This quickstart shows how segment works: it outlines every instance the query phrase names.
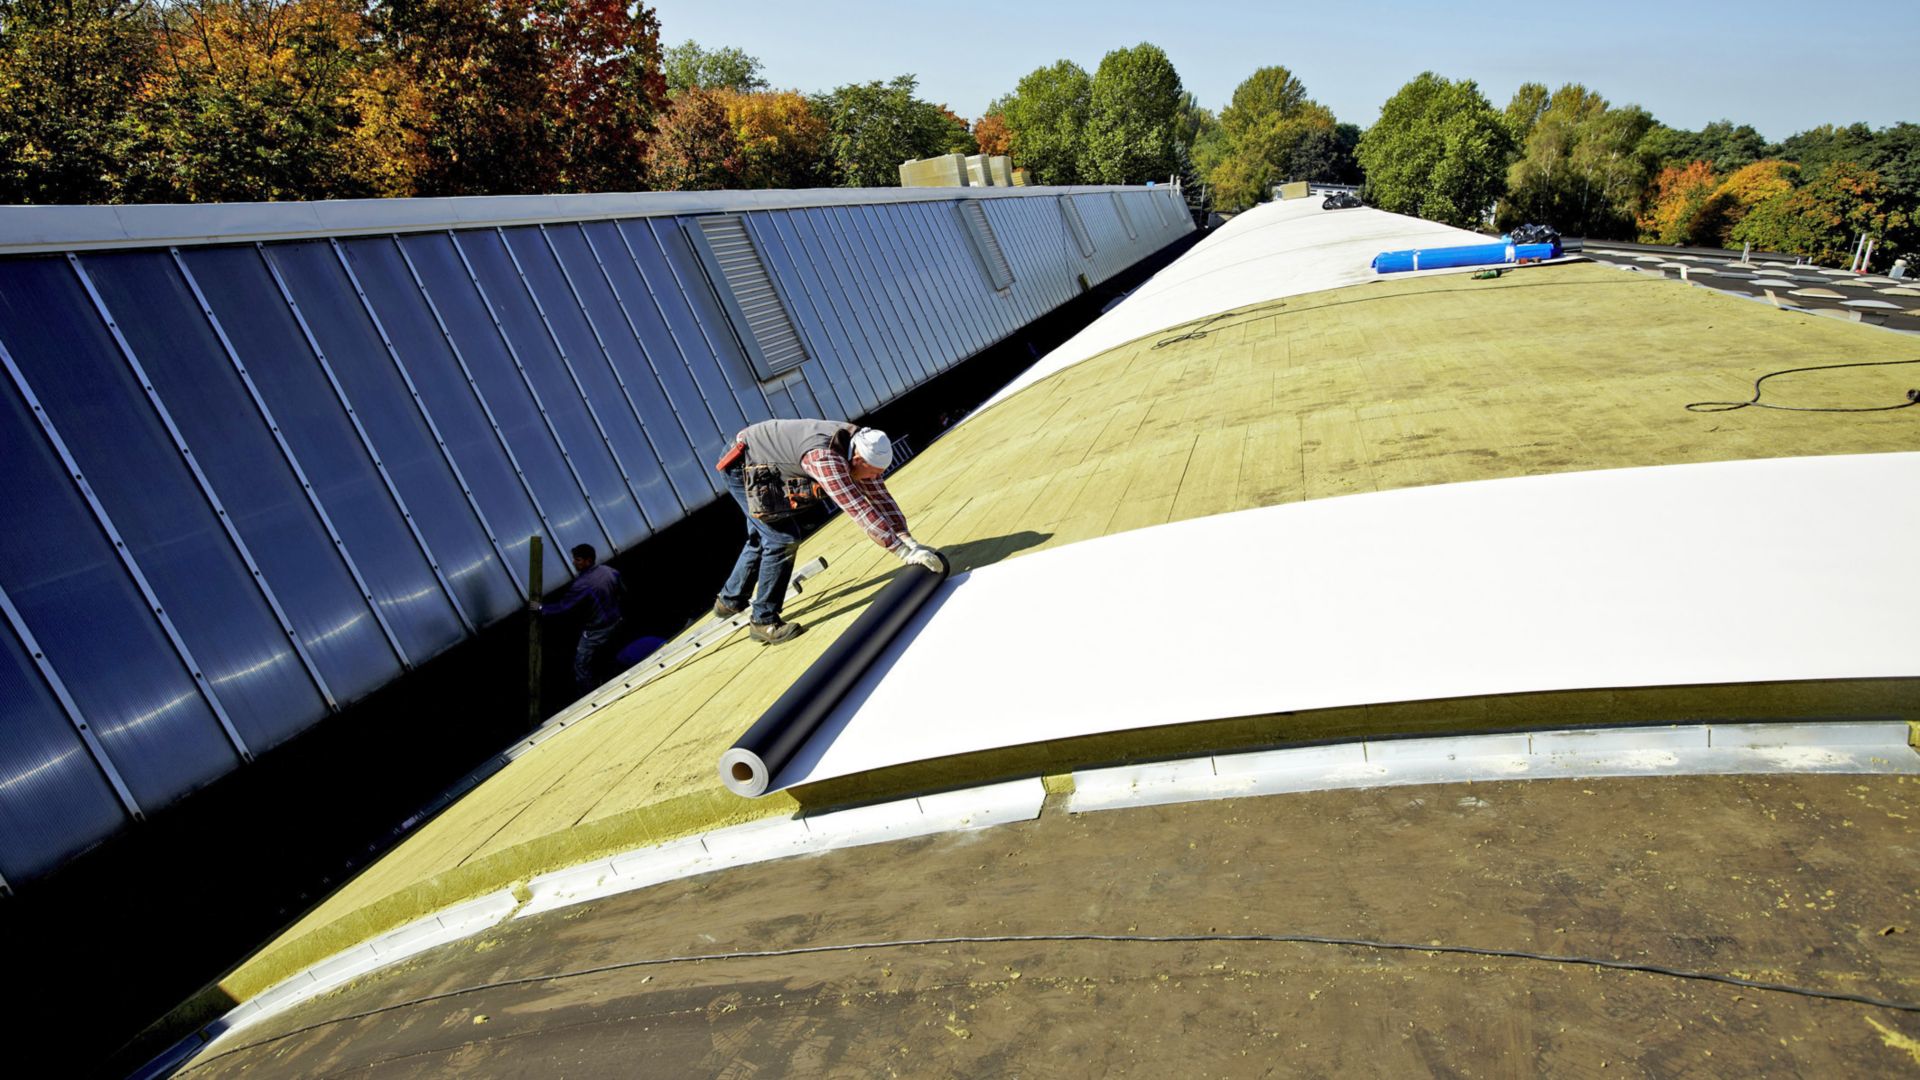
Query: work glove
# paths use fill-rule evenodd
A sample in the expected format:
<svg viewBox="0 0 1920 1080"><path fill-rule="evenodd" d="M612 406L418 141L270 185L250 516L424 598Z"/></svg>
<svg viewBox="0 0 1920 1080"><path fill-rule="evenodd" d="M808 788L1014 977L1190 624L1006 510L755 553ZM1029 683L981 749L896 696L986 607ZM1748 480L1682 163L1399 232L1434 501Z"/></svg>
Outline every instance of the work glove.
<svg viewBox="0 0 1920 1080"><path fill-rule="evenodd" d="M921 543L902 533L896 552L904 562L910 565L916 565L937 573L943 569L944 563L938 550Z"/></svg>

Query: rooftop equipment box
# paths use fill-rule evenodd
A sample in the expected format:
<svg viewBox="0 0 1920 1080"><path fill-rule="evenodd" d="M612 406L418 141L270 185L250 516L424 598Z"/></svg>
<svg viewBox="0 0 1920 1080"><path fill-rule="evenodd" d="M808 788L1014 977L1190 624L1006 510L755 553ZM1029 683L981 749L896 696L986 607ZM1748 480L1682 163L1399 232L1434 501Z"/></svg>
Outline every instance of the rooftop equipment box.
<svg viewBox="0 0 1920 1080"><path fill-rule="evenodd" d="M968 187L968 172L967 159L956 153L905 162L900 165L901 187Z"/></svg>
<svg viewBox="0 0 1920 1080"><path fill-rule="evenodd" d="M997 155L989 158L992 181L995 186L1009 186L1013 184L1012 170L1009 157L1005 155Z"/></svg>
<svg viewBox="0 0 1920 1080"><path fill-rule="evenodd" d="M968 182L975 186L993 186L995 182L992 174L988 156L978 154L965 157L965 165Z"/></svg>

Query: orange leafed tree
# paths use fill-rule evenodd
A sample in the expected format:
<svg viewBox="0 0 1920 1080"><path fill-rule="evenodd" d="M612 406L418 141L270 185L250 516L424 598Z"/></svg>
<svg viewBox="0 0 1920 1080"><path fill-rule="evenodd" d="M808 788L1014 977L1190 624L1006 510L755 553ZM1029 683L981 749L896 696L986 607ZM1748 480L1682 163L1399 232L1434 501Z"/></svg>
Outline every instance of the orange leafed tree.
<svg viewBox="0 0 1920 1080"><path fill-rule="evenodd" d="M660 190L711 190L739 188L743 157L722 96L723 92L695 87L679 94L655 131L646 159L648 176L653 187Z"/></svg>
<svg viewBox="0 0 1920 1080"><path fill-rule="evenodd" d="M1710 166L1703 161L1694 161L1685 166L1669 166L1656 177L1646 209L1638 220L1642 240L1664 244L1684 245L1717 240L1713 228L1711 203L1720 183Z"/></svg>
<svg viewBox="0 0 1920 1080"><path fill-rule="evenodd" d="M1003 115L996 113L990 113L975 122L973 132L981 153L991 155L1010 155L1012 131Z"/></svg>

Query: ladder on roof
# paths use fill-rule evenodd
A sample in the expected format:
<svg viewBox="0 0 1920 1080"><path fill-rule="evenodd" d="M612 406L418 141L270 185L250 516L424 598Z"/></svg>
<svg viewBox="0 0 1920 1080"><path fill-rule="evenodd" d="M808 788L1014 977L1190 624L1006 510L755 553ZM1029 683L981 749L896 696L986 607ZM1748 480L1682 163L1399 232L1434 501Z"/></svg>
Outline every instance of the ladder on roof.
<svg viewBox="0 0 1920 1080"><path fill-rule="evenodd" d="M743 610L730 618L710 616L694 625L692 630L664 646L641 662L582 698L504 752L506 759L510 761L574 723L642 688L681 664L723 642L750 621L750 610ZM805 582L828 568L825 557L816 557L795 570L785 594L786 601L803 595Z"/></svg>

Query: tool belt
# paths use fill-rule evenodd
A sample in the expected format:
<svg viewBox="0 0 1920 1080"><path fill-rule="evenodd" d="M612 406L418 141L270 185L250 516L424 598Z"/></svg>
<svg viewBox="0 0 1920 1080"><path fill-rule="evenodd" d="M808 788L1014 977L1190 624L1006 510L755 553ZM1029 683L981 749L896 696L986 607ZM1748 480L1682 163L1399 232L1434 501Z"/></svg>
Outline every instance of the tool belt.
<svg viewBox="0 0 1920 1080"><path fill-rule="evenodd" d="M739 468L745 491L748 511L754 518L771 523L780 522L797 516L817 506L825 496L824 488L809 478L790 478L776 466L752 463L745 460L745 443L735 443L715 465L719 471Z"/></svg>
<svg viewBox="0 0 1920 1080"><path fill-rule="evenodd" d="M816 507L824 496L822 487L811 479L790 477L774 466L747 463L742 468L742 477L747 497L748 510L755 518L770 522L782 521L799 515Z"/></svg>

